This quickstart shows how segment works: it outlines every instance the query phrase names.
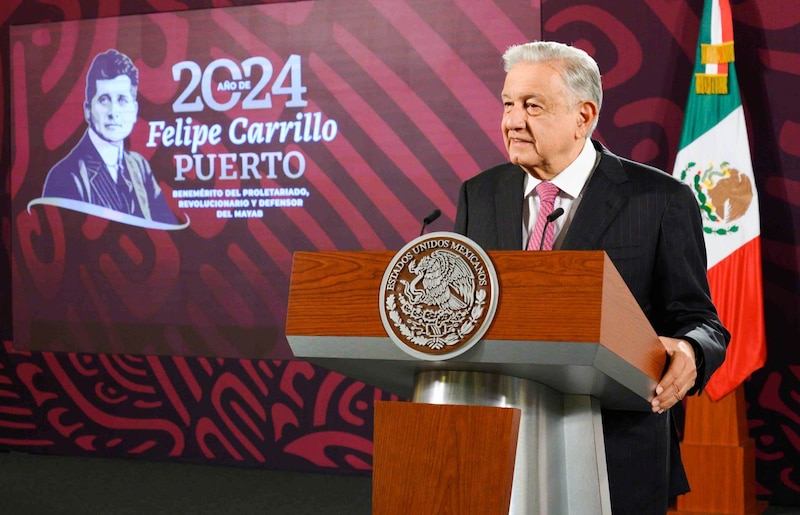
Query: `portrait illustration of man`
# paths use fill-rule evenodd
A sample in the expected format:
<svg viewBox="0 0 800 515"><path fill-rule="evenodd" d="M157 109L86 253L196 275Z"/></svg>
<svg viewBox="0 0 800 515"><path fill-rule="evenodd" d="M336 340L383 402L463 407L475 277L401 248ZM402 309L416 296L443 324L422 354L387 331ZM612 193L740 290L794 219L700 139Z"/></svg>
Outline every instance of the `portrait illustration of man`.
<svg viewBox="0 0 800 515"><path fill-rule="evenodd" d="M137 93L139 81L138 70L130 58L114 49L96 55L87 73L84 114L88 127L77 145L49 171L44 185L42 197L67 199L141 218L148 221L176 224L177 220L166 201L147 160L139 153L125 149L124 141L130 135L137 120L138 112ZM86 208L85 212L103 216L104 210Z"/></svg>

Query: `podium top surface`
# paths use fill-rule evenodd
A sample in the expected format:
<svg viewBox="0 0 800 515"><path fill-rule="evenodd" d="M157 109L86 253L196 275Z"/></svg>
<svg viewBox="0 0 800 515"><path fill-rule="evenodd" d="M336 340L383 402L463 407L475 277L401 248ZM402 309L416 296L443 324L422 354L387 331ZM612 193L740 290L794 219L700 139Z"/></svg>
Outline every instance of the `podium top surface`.
<svg viewBox="0 0 800 515"><path fill-rule="evenodd" d="M664 348L608 256L603 251L487 251L498 274L500 296L494 320L480 342L464 354L450 360L434 362L414 358L401 350L388 336L381 321L379 295L382 276L395 253L390 251L295 252L290 290L286 334L294 355L407 398L412 394L415 374L428 370L467 370L504 374L544 383L563 393L595 395L604 407L646 410L667 360Z"/></svg>

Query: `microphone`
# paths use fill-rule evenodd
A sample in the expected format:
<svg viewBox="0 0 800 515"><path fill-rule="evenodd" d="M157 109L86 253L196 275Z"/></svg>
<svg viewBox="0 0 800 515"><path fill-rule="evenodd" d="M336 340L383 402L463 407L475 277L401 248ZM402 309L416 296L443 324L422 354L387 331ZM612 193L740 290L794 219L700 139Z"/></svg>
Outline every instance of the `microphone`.
<svg viewBox="0 0 800 515"><path fill-rule="evenodd" d="M439 209L435 209L431 214L424 218L420 233L420 236L422 236L426 227L441 216L441 212Z"/></svg>
<svg viewBox="0 0 800 515"><path fill-rule="evenodd" d="M564 214L564 209L560 207L556 209L550 214L546 218L546 222L543 229L542 236L540 242L539 250L542 250L548 226L557 219Z"/></svg>

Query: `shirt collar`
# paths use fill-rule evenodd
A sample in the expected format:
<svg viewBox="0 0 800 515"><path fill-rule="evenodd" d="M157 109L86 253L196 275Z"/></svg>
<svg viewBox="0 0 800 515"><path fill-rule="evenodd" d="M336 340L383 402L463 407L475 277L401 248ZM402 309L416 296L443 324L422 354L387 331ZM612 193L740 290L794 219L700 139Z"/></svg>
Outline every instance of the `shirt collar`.
<svg viewBox="0 0 800 515"><path fill-rule="evenodd" d="M550 181L558 187L562 193L574 199L579 196L595 165L597 157L597 153L591 141L587 138L581 151L577 158L561 172ZM524 199L532 194L536 186L542 181L526 173L525 176Z"/></svg>
<svg viewBox="0 0 800 515"><path fill-rule="evenodd" d="M101 158L106 165L113 166L118 165L121 159L122 151L121 147L110 143L102 138L90 127L88 131L90 139L97 150Z"/></svg>

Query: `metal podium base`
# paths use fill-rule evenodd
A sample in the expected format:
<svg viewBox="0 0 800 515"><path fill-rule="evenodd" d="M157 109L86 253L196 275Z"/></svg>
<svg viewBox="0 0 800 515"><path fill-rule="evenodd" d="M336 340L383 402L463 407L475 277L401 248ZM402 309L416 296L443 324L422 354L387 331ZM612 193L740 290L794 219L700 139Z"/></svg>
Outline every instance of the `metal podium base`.
<svg viewBox="0 0 800 515"><path fill-rule="evenodd" d="M461 371L428 371L417 374L412 401L433 404L475 405L519 408L521 412L519 435L510 506L510 514L539 515L574 514L586 515L611 513L601 415L599 401L584 395L566 395L533 381L489 373Z"/></svg>

